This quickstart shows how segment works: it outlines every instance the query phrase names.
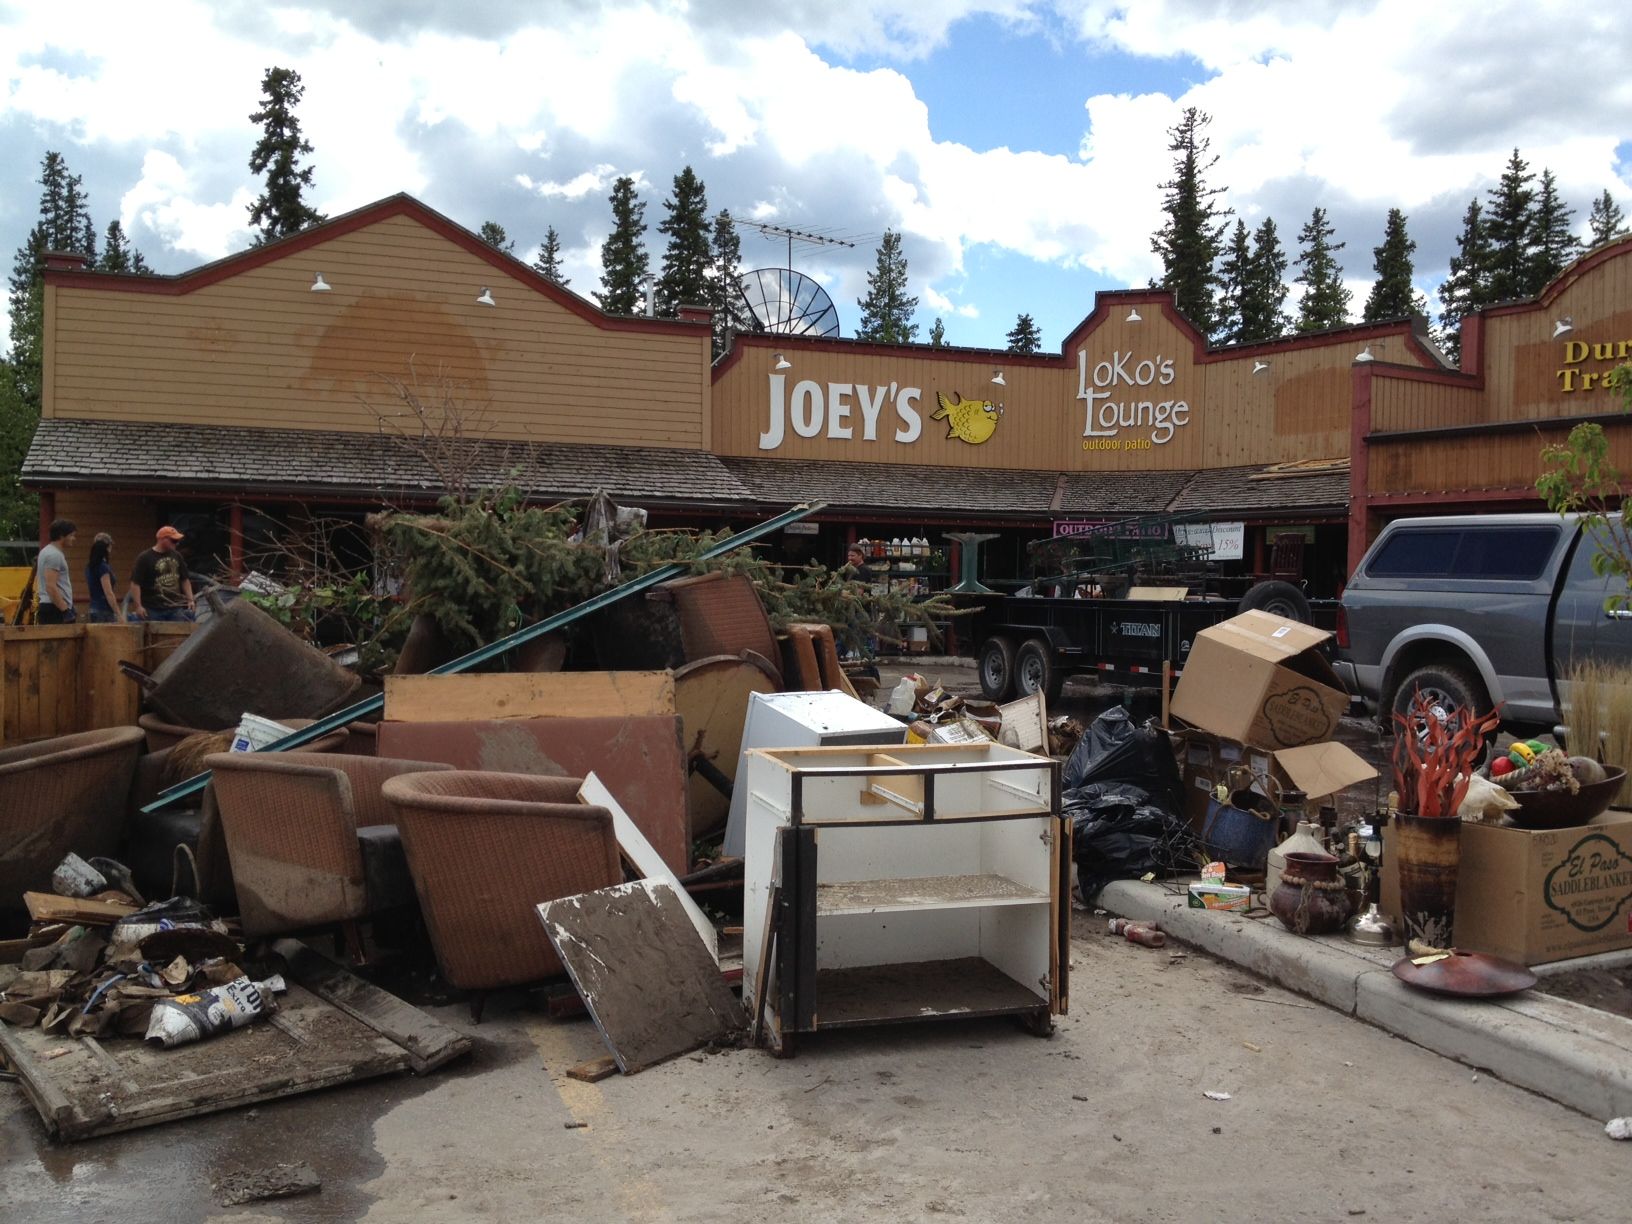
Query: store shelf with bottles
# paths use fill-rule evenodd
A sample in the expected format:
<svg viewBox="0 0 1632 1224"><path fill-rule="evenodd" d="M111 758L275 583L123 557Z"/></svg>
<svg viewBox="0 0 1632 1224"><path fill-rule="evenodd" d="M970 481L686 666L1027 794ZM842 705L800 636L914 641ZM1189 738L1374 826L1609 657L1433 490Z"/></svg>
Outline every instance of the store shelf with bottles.
<svg viewBox="0 0 1632 1224"><path fill-rule="evenodd" d="M926 537L884 539L861 542L866 557L864 568L869 580L885 585L891 590L914 596L928 596L946 588L949 575L945 553L933 547Z"/></svg>

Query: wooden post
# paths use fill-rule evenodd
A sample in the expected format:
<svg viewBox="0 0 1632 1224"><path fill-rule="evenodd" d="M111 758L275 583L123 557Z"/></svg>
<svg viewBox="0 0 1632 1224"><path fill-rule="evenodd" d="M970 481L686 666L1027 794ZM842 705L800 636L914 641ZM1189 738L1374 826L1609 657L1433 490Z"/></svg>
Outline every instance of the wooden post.
<svg viewBox="0 0 1632 1224"><path fill-rule="evenodd" d="M1171 660L1164 660L1162 667L1161 692L1161 725L1165 729L1170 727L1169 711L1172 670Z"/></svg>
<svg viewBox="0 0 1632 1224"><path fill-rule="evenodd" d="M42 549L49 541L49 526L56 516L55 492L51 490L45 490L40 493L39 530L39 539Z"/></svg>

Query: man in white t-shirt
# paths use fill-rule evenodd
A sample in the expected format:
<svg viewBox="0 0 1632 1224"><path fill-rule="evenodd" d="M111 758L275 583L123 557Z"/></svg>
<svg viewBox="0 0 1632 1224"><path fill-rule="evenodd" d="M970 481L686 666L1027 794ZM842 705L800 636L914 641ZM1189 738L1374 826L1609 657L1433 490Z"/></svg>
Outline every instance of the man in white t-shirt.
<svg viewBox="0 0 1632 1224"><path fill-rule="evenodd" d="M76 524L60 517L52 522L49 529L50 542L40 551L36 562L37 624L72 624L75 619L70 573L64 550L75 542Z"/></svg>

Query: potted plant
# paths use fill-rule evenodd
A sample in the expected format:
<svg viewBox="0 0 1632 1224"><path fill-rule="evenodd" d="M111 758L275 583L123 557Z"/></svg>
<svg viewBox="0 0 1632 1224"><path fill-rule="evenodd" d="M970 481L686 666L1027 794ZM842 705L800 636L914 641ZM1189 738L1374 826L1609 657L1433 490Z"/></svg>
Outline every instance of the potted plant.
<svg viewBox="0 0 1632 1224"><path fill-rule="evenodd" d="M1406 715L1395 714L1396 732L1393 754L1394 779L1400 807L1393 817L1404 936L1437 948L1453 947L1461 823L1458 812L1489 737L1499 724L1499 713L1447 717L1432 699L1418 691Z"/></svg>

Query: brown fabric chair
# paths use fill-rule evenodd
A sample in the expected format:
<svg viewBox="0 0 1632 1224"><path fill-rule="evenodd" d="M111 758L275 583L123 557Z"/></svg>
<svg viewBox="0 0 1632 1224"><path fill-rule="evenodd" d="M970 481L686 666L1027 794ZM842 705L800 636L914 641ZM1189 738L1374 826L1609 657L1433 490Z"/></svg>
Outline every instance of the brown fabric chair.
<svg viewBox="0 0 1632 1224"><path fill-rule="evenodd" d="M582 779L484 772L456 771L400 776L386 782L383 795L394 808L410 870L443 976L455 987L475 991L534 982L564 972L533 907L540 903L622 882L619 854L609 810L577 801Z"/></svg>
<svg viewBox="0 0 1632 1224"><path fill-rule="evenodd" d="M144 737L139 727L123 727L84 732L0 750L0 909L18 909L24 890L50 891L50 875L70 850L84 857L116 854L125 823L126 804Z"/></svg>
<svg viewBox="0 0 1632 1224"><path fill-rule="evenodd" d="M212 733L199 728L185 727L165 720L161 715L151 712L140 714L137 725L145 732L148 753L153 756L195 735ZM358 755L370 755L375 733L373 724L349 724L344 732L336 731L302 747L299 751L328 751L342 744L346 752ZM317 720L309 718L275 718L271 720L298 730ZM369 730L361 735L355 734L355 728L367 726Z"/></svg>
<svg viewBox="0 0 1632 1224"><path fill-rule="evenodd" d="M381 796L382 783L396 775L446 769L438 764L329 753L219 753L205 759L213 775L211 785L245 934L256 937L351 921L413 899L391 811ZM200 845L201 856L212 853L212 848Z"/></svg>

